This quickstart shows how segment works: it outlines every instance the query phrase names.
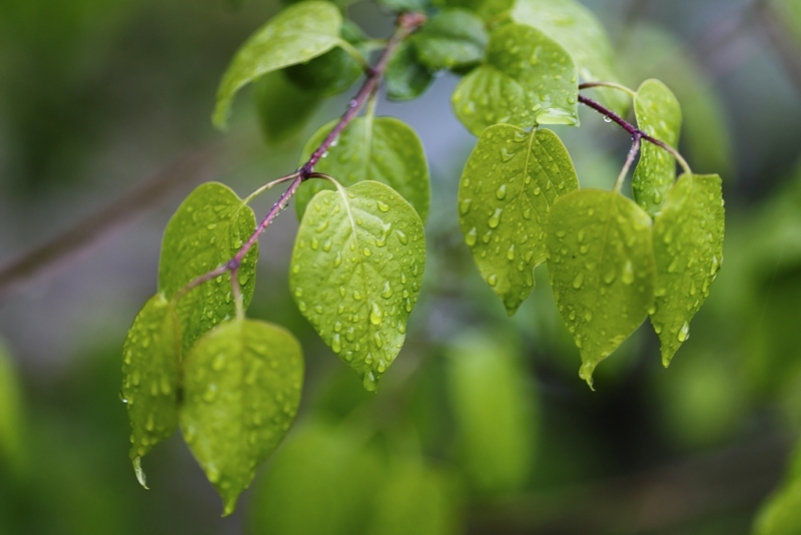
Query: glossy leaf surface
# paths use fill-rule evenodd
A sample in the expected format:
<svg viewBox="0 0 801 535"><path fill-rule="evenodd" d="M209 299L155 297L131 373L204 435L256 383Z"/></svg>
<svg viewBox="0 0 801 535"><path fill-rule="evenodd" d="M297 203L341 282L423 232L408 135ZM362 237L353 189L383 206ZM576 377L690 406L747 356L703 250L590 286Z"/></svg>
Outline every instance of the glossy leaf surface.
<svg viewBox="0 0 801 535"><path fill-rule="evenodd" d="M689 336L689 324L705 300L720 268L723 258L724 214L721 181L717 175L683 175L667 195L667 201L655 221L653 239L657 276L655 311L651 313L651 321L661 341L663 365L667 366L677 350Z"/></svg>
<svg viewBox="0 0 801 535"><path fill-rule="evenodd" d="M225 515L231 514L242 491L248 487L259 464L269 456L284 436L296 414L300 399L304 368L300 345L288 331L274 325L254 320L236 319L219 326L199 340L184 362L184 400L180 412L180 421L184 438L209 479L223 498Z"/></svg>
<svg viewBox="0 0 801 535"><path fill-rule="evenodd" d="M534 285L533 268L547 259L545 232L550 205L560 196L578 188L578 179L569 155L559 138L550 130L537 129L531 132L509 125L494 125L483 132L465 167L459 188L459 218L463 234L483 278L502 300L509 314L513 314L530 293Z"/></svg>
<svg viewBox="0 0 801 535"><path fill-rule="evenodd" d="M267 144L278 144L300 131L318 108L324 97L319 92L300 88L288 80L284 71L276 71L265 75L255 83L253 93L262 133Z"/></svg>
<svg viewBox="0 0 801 535"><path fill-rule="evenodd" d="M299 308L328 346L359 374L367 390L374 390L380 377L392 363L400 350L405 337L407 319L419 295L425 261L425 241L422 222L410 204L388 186L374 181L364 181L338 191L322 191L312 199L301 222L291 260L290 286Z"/></svg>
<svg viewBox="0 0 801 535"><path fill-rule="evenodd" d="M575 65L571 57L561 46L541 32L527 25L505 24L491 33L485 62L462 79L453 94L452 101L457 118L475 135L479 135L486 127L500 123L507 123L526 128L539 124L560 124L577 125L577 75Z"/></svg>
<svg viewBox="0 0 801 535"><path fill-rule="evenodd" d="M632 201L614 192L588 189L574 192L557 199L551 208L547 234L548 261L549 275L560 314L580 351L583 364L579 374L592 387L592 374L595 367L633 333L646 317L654 302L655 270L652 245L652 225L650 217Z"/></svg>
<svg viewBox="0 0 801 535"><path fill-rule="evenodd" d="M427 68L434 71L444 69L449 69L467 66L480 62L484 56L488 41L488 37L483 21L466 10L456 9L442 11L432 17L421 30L414 35L412 39L418 60Z"/></svg>
<svg viewBox="0 0 801 535"><path fill-rule="evenodd" d="M434 77L432 73L418 61L414 48L409 42L404 42L398 48L388 63L385 75L385 81L388 99L399 101L412 100L422 95L431 84Z"/></svg>

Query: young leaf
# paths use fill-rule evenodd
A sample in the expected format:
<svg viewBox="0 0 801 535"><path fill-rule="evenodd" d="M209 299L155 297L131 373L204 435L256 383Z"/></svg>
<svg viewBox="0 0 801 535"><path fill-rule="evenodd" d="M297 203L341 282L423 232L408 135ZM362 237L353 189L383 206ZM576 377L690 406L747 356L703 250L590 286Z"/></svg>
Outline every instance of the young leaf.
<svg viewBox="0 0 801 535"><path fill-rule="evenodd" d="M716 175L683 175L667 195L667 200L660 214L655 218L653 242L657 273L657 281L655 309L651 314L651 321L660 339L663 364L667 367L676 351L689 336L689 323L700 308L709 293L709 288L714 281L723 259L724 211L720 177Z"/></svg>
<svg viewBox="0 0 801 535"><path fill-rule="evenodd" d="M197 187L184 201L168 223L163 239L159 267L159 290L169 299L192 280L218 267L230 259L254 231L256 222L252 209L244 204L231 189L222 184L211 182ZM183 341L183 352L187 353L196 339L224 320L234 316L235 310L229 273L190 291L179 300L177 307ZM259 254L256 245L243 260L238 274L246 307L249 303L255 287L255 265Z"/></svg>
<svg viewBox="0 0 801 535"><path fill-rule="evenodd" d="M385 74L385 81L388 99L399 101L413 100L423 94L430 85L434 78L432 73L418 61L416 53L412 45L408 42L403 42L389 60Z"/></svg>
<svg viewBox="0 0 801 535"><path fill-rule="evenodd" d="M433 16L419 32L412 36L411 40L415 49L418 60L428 69L434 71L445 69L461 68L478 63L483 59L487 45L488 37L483 21L469 12L461 9L444 10Z"/></svg>
<svg viewBox="0 0 801 535"><path fill-rule="evenodd" d="M299 405L304 368L300 345L289 332L277 326L256 320L235 319L219 326L199 340L185 360L184 400L180 410L180 424L187 443L209 479L223 498L225 517L233 512L239 495L249 486L257 467L277 447L295 416Z"/></svg>
<svg viewBox="0 0 801 535"><path fill-rule="evenodd" d="M232 99L239 89L269 72L308 61L325 53L341 43L339 35L342 22L342 16L339 10L333 3L316 0L309 0L287 7L250 37L238 51L228 68L219 86L213 118L213 122L219 129L226 126Z"/></svg>
<svg viewBox="0 0 801 535"><path fill-rule="evenodd" d="M277 144L297 133L308 121L317 109L324 98L319 92L304 89L297 86L288 80L284 71L275 71L264 76L256 82L253 93L263 135L268 144Z"/></svg>
<svg viewBox="0 0 801 535"><path fill-rule="evenodd" d="M290 286L299 308L328 346L361 376L366 390L375 391L377 382L399 353L405 337L407 319L419 295L425 261L425 240L422 221L412 206L390 187L374 181L363 181L337 191L322 191L312 199L301 222L291 260Z"/></svg>
<svg viewBox="0 0 801 535"><path fill-rule="evenodd" d="M570 56L561 46L541 32L529 26L516 24L505 24L491 33L487 54L486 63L475 69L462 79L453 94L452 101L457 118L476 136L487 127L499 123L508 123L526 128L539 124L561 124L578 125L578 118L576 104L578 95L576 68Z"/></svg>
<svg viewBox="0 0 801 535"><path fill-rule="evenodd" d="M339 136L335 146L330 147L327 155L316 165L315 170L333 176L345 187L366 180L378 181L390 186L412 205L424 221L428 213L430 189L428 167L422 145L416 134L408 125L393 117L377 117L367 116L353 120ZM324 189L333 189L329 181L313 180L305 182L299 189L296 196L296 208L298 215L302 218L308 204L314 195ZM305 162L333 128L337 121L332 121L318 130L307 142L301 154L301 163Z"/></svg>
<svg viewBox="0 0 801 535"><path fill-rule="evenodd" d="M130 457L133 462L135 471L141 485L147 489L144 474L141 468L141 458L157 444L171 435L178 424L178 400L179 370L181 351L181 338L175 308L160 292L148 300L135 319L128 333L123 349L123 384L121 393L127 409L132 429Z"/></svg>
<svg viewBox="0 0 801 535"><path fill-rule="evenodd" d="M482 276L503 301L508 313L512 316L534 287L533 268L546 260L545 229L550 205L560 196L578 188L578 179L569 155L558 137L550 130L536 129L529 133L518 127L507 125L495 125L484 130L465 167L459 189L459 218L463 234Z"/></svg>
<svg viewBox="0 0 801 535"><path fill-rule="evenodd" d="M641 130L673 147L677 147L681 127L682 117L680 105L671 91L660 81L652 79L644 81L638 90L634 103L638 126ZM642 147L639 161L632 179L632 189L636 202L653 217L658 214L676 177L676 159L661 147L645 142Z"/></svg>
<svg viewBox="0 0 801 535"><path fill-rule="evenodd" d="M547 233L548 265L550 279L560 314L580 351L583 363L579 375L592 387L592 374L595 367L633 333L646 317L654 302L655 270L651 237L652 223L649 215L633 202L615 192L588 189L574 192L559 198L551 207Z"/></svg>
<svg viewBox="0 0 801 535"><path fill-rule="evenodd" d="M585 81L617 81L614 68L614 57L613 48L604 27L591 11L575 0L516 0L511 12L511 19L518 23L531 26L539 30L558 43L572 56L578 69L579 76ZM617 112L623 113L628 106L627 96L613 89L598 89L602 94L604 102Z"/></svg>

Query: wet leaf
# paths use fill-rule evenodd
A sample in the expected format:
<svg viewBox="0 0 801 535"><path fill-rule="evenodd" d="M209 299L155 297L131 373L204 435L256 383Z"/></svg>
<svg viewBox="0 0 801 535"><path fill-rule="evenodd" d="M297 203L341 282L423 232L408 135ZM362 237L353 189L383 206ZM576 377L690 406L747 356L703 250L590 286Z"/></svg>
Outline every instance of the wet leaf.
<svg viewBox="0 0 801 535"><path fill-rule="evenodd" d="M306 124L317 109L324 98L319 92L307 90L299 87L288 80L284 71L276 71L265 75L255 84L253 93L263 135L268 144L277 144L287 139L301 130Z"/></svg>
<svg viewBox="0 0 801 535"><path fill-rule="evenodd" d="M522 129L511 125L495 125L484 130L465 167L459 188L459 213L462 232L483 278L502 300L509 314L513 314L530 293L534 285L533 268L547 259L545 229L550 205L560 196L578 188L577 176L569 155L559 138L550 130L536 129L529 133Z"/></svg>
<svg viewBox="0 0 801 535"><path fill-rule="evenodd" d="M339 10L333 3L314 0L311 0L288 6L251 36L237 52L223 77L218 90L213 119L214 125L223 129L227 124L230 107L234 96L239 89L269 72L308 61L334 48L341 42L339 36L342 23L342 16Z"/></svg>
<svg viewBox="0 0 801 535"><path fill-rule="evenodd" d="M582 360L580 375L592 387L592 374L595 367L633 333L646 317L654 302L655 270L652 243L652 225L650 217L632 201L614 192L588 189L574 192L561 197L552 205L547 232L548 266L550 279L560 314L580 351Z"/></svg>
<svg viewBox="0 0 801 535"><path fill-rule="evenodd" d="M255 216L251 208L245 205L230 188L222 184L212 182L200 185L184 201L168 223L163 239L159 267L159 291L169 299L194 279L215 269L229 260L254 231L256 224ZM197 338L221 322L234 316L235 309L229 273L189 291L178 301L177 308L183 341L183 354L187 353ZM243 260L238 274L246 307L249 303L255 287L255 266L258 255L257 244Z"/></svg>
<svg viewBox="0 0 801 535"><path fill-rule="evenodd" d="M527 128L539 124L559 124L578 125L578 118L576 106L578 89L576 68L569 54L554 41L541 32L529 26L517 24L505 24L491 33L485 62L462 79L453 94L452 101L457 118L475 135L479 136L483 129L494 124L507 123Z"/></svg>
<svg viewBox="0 0 801 535"><path fill-rule="evenodd" d="M403 101L416 99L424 93L433 81L433 74L418 61L414 47L408 42L404 42L397 49L388 63L385 75L385 83L387 90L387 96L389 100Z"/></svg>
<svg viewBox="0 0 801 535"><path fill-rule="evenodd" d="M445 8L462 8L474 12L486 21L493 21L498 17L511 9L515 0L435 0L433 4Z"/></svg>
<svg viewBox="0 0 801 535"><path fill-rule="evenodd" d="M429 171L422 145L416 134L408 125L393 117L377 117L367 116L356 119L345 128L327 154L315 167L315 171L330 175L346 187L361 181L372 180L389 185L413 206L424 221L429 210ZM311 180L304 183L299 189L296 196L296 207L299 217L302 217L310 200L321 190L334 188L329 182L324 180ZM320 128L306 143L301 155L301 164L308 160L312 153L321 143L338 121L333 121Z"/></svg>
<svg viewBox="0 0 801 535"><path fill-rule="evenodd" d="M366 390L374 390L380 377L392 363L400 350L405 337L407 319L419 295L425 261L425 240L422 221L409 203L388 186L374 181L364 181L338 191L322 191L312 199L301 222L291 260L290 285L298 307L327 345L361 376Z"/></svg>
<svg viewBox="0 0 801 535"><path fill-rule="evenodd" d="M716 175L683 175L667 195L667 201L655 221L653 242L657 273L655 310L651 314L651 321L661 341L663 365L668 366L674 354L689 335L689 324L705 300L720 268L723 258L724 212L720 177Z"/></svg>
<svg viewBox="0 0 801 535"><path fill-rule="evenodd" d="M456 9L449 9L441 11L432 17L421 30L411 37L418 60L426 67L432 71L465 67L480 62L483 58L487 46L488 38L483 21L466 10Z"/></svg>
<svg viewBox="0 0 801 535"><path fill-rule="evenodd" d="M680 105L671 91L660 81L652 79L644 81L638 90L634 105L638 127L653 137L673 147L677 147L681 127L682 117ZM658 214L676 177L676 159L664 149L644 140L641 150L640 159L632 179L632 188L635 201L653 217Z"/></svg>
<svg viewBox="0 0 801 535"><path fill-rule="evenodd" d="M294 418L299 406L304 367L300 345L289 332L278 326L255 320L236 319L221 325L201 338L185 359L184 400L180 410L180 423L184 438L209 479L223 499L225 517L233 512L239 495L248 487L259 464L265 460L281 441Z"/></svg>

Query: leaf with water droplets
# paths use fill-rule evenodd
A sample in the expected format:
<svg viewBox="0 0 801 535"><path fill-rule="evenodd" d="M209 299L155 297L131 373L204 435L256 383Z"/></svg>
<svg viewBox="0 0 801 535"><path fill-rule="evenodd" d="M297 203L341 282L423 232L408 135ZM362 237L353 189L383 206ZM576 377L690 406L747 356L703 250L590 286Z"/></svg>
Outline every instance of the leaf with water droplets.
<svg viewBox="0 0 801 535"><path fill-rule="evenodd" d="M466 10L458 9L445 9L433 16L420 31L413 35L411 39L418 59L424 66L433 71L448 69L463 68L478 63L483 59L488 40L483 21Z"/></svg>
<svg viewBox="0 0 801 535"><path fill-rule="evenodd" d="M254 86L253 96L260 122L261 130L265 140L269 144L278 144L295 134L303 128L322 102L323 96L317 91L309 90L296 86L287 79L285 71L276 71L267 74L260 78Z"/></svg>
<svg viewBox="0 0 801 535"><path fill-rule="evenodd" d="M342 16L338 8L332 3L323 1L309 0L287 7L253 34L239 49L224 75L219 87L212 121L219 129L226 126L232 100L237 91L247 84L272 71L308 61L329 51L342 42L339 36L342 23Z"/></svg>
<svg viewBox="0 0 801 535"><path fill-rule="evenodd" d="M561 45L572 57L576 64L580 78L587 82L598 81L614 82L618 80L615 74L613 48L605 28L590 10L575 0L517 0L511 12L511 19L520 24L526 24L538 29ZM602 100L615 111L623 113L629 105L625 95L613 89L599 88Z"/></svg>
<svg viewBox="0 0 801 535"><path fill-rule="evenodd" d="M337 191L321 191L310 202L301 222L291 260L290 285L298 307L328 346L361 376L366 390L375 390L377 382L399 353L405 337L407 319L419 295L425 261L425 240L422 221L412 206L390 187L376 181L363 181Z"/></svg>
<svg viewBox="0 0 801 535"><path fill-rule="evenodd" d="M388 100L403 101L416 99L424 93L431 84L434 78L433 74L418 61L414 48L409 42L402 42L389 60L384 77Z"/></svg>
<svg viewBox="0 0 801 535"><path fill-rule="evenodd" d="M232 190L223 184L211 182L197 187L184 201L168 223L163 239L159 267L159 291L169 298L173 296L192 280L215 269L231 259L254 231L256 222L252 209L244 204ZM230 275L227 273L192 290L178 300L177 308L183 341L183 352L187 353L197 338L221 322L235 315L235 305L232 294ZM258 246L254 245L241 264L238 275L246 307L249 303L255 287L255 266L258 256Z"/></svg>
<svg viewBox="0 0 801 535"><path fill-rule="evenodd" d="M644 81L638 90L634 105L638 127L651 136L673 147L677 147L682 121L681 107L673 94L661 81L652 79ZM632 179L632 188L635 200L653 217L657 215L665 201L666 196L676 179L676 159L664 149L644 140L641 150L640 158Z"/></svg>
<svg viewBox="0 0 801 535"><path fill-rule="evenodd" d="M331 175L345 187L366 180L376 181L389 185L413 206L424 221L429 209L429 171L422 145L414 130L396 118L367 116L356 119L345 128L327 154L315 167L315 171ZM300 187L296 195L296 207L298 215L302 218L308 204L314 195L324 189L334 188L327 180L308 180ZM307 142L301 155L301 164L306 162L313 152L322 142L338 121L332 121L318 130Z"/></svg>
<svg viewBox="0 0 801 535"><path fill-rule="evenodd" d="M651 321L660 339L663 364L667 367L676 351L689 336L689 324L704 302L715 279L723 259L724 207L720 177L716 175L688 175L684 174L667 194L667 200L654 223L653 242L657 273L655 310L651 314Z"/></svg>
<svg viewBox="0 0 801 535"><path fill-rule="evenodd" d="M539 124L559 124L578 125L577 104L577 76L575 64L570 56L560 45L540 31L527 25L506 24L491 32L485 63L472 71L460 82L452 96L452 102L457 118L477 137L486 127L500 123L508 123L526 128Z"/></svg>
<svg viewBox="0 0 801 535"><path fill-rule="evenodd" d="M578 188L578 180L570 157L560 139L550 130L536 129L529 133L518 127L507 125L495 125L485 129L467 163L461 179L459 193L459 218L463 234L482 276L502 300L509 314L513 314L530 293L534 287L533 268L547 259L545 229L550 205L560 196Z"/></svg>
<svg viewBox="0 0 801 535"><path fill-rule="evenodd" d="M178 424L178 401L179 367L181 351L181 340L175 308L160 292L148 300L135 319L128 333L123 349L123 383L121 393L122 399L126 406L132 430L130 457L140 484L147 489L144 474L141 468L141 458L157 444L171 435Z"/></svg>
<svg viewBox="0 0 801 535"><path fill-rule="evenodd" d="M654 302L655 271L652 241L652 222L648 214L633 202L615 192L588 189L577 191L561 197L552 205L547 230L548 268L555 299L561 316L580 351L583 364L579 374L592 387L592 374L595 367L633 333L646 317Z"/></svg>
<svg viewBox="0 0 801 535"><path fill-rule="evenodd" d="M262 321L236 319L220 325L200 339L184 361L184 399L180 411L180 423L184 438L209 479L224 500L224 517L233 512L239 495L248 487L259 464L265 460L281 441L294 418L299 406L304 367L300 345L290 333L282 328Z"/></svg>

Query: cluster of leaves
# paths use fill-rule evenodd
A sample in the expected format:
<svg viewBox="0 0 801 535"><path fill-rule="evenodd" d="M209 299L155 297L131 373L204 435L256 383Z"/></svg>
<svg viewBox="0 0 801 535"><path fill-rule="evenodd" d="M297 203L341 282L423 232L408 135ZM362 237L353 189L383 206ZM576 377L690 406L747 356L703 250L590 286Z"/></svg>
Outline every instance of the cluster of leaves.
<svg viewBox="0 0 801 535"><path fill-rule="evenodd" d="M556 134L540 125L578 125L579 80L614 80L610 41L595 18L575 0L489 0L437 6L392 4L397 10L426 9L431 17L426 25L393 48L384 73L369 71L368 80L385 73L389 98L410 99L423 93L437 71L447 69L464 76L451 97L457 118L480 139L467 163L459 189L459 221L480 272L512 315L534 287L533 268L547 261L557 306L583 357L581 376L591 384L592 370L649 316L661 340L665 365L688 335L689 323L705 299L722 261L723 215L720 178L687 173L675 183L675 158L663 148L646 143L633 178L634 202L616 191L581 190L569 155ZM249 248L257 224L251 208L225 186L210 182L193 191L170 221L163 240L158 290L137 317L125 343L123 393L133 428L131 457L142 485L141 457L180 425L185 439L231 513L258 466L278 444L296 415L304 366L299 343L282 328L243 317L253 293L257 247ZM290 267L290 284L297 306L331 350L359 374L366 389L372 392L403 346L408 318L419 296L425 262L424 222L429 210L429 174L422 146L413 129L393 117L375 117L374 92L362 117L349 116L320 128L308 141L301 156L296 208L301 220ZM368 63L364 55L375 46L330 2L311 0L288 6L252 36L237 53L221 82L213 121L225 127L233 96L245 85L258 81L256 97L267 140L277 141L297 130L319 100L350 88ZM675 147L682 115L674 95L660 81L647 80L635 94L634 108L640 130ZM600 93L610 110L624 111L629 103L610 86ZM200 285L195 282L246 251L242 262ZM329 180L312 180L305 165L321 147L327 151L314 166L315 175ZM332 131L344 126L334 144L326 141ZM350 110L365 101L353 99Z"/></svg>

